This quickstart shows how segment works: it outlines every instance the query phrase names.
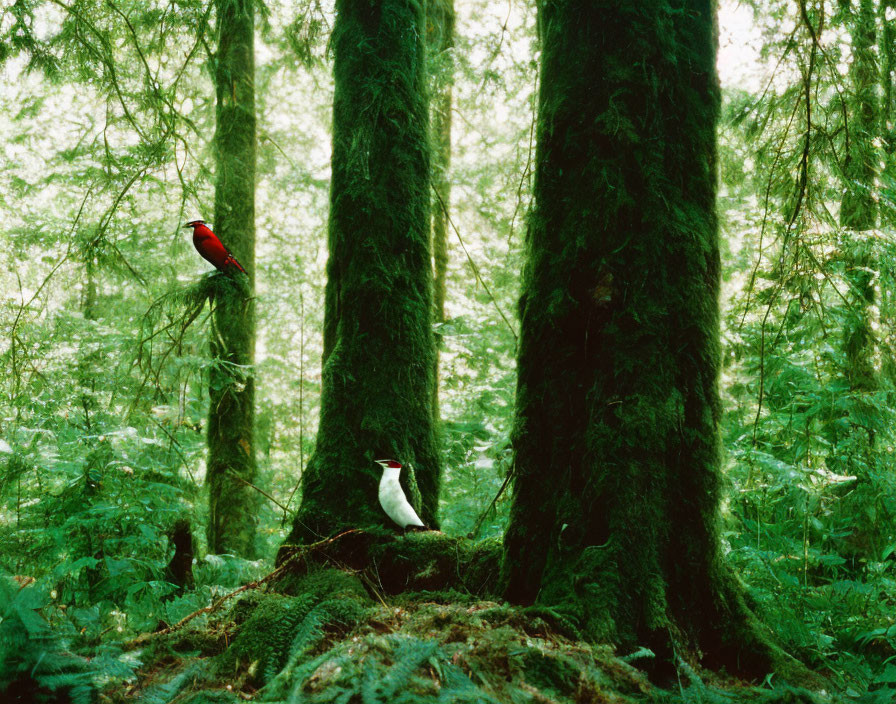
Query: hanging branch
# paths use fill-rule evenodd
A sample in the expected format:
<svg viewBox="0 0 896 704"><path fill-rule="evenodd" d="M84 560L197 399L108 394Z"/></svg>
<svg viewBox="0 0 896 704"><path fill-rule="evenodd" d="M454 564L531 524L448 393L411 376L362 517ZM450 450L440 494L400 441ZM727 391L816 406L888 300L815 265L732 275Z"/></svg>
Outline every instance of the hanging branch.
<svg viewBox="0 0 896 704"><path fill-rule="evenodd" d="M800 0L800 12L801 18L812 39L812 45L809 55L809 62L803 74L803 87L805 107L805 127L796 200L786 226L782 247L782 255L779 261L779 281L771 295L763 318L760 331L759 370L759 386L757 402L757 409L754 419L751 444L755 447L758 441L759 422L763 405L765 388L765 354L767 325L774 305L785 284L786 279L783 270L785 260L784 256L791 238L806 197L808 187L812 122L812 82L819 45L819 37L822 30L824 19L823 13L818 19L818 30L812 26L804 0Z"/></svg>
<svg viewBox="0 0 896 704"><path fill-rule="evenodd" d="M476 278L486 292L500 316L503 320L514 339L515 344L518 344L518 337L516 332L508 319L500 307L490 289L481 276L479 269L475 262L472 258L460 234L449 213L441 196L435 188L433 192L436 196L440 204L442 210L455 233Z"/></svg>

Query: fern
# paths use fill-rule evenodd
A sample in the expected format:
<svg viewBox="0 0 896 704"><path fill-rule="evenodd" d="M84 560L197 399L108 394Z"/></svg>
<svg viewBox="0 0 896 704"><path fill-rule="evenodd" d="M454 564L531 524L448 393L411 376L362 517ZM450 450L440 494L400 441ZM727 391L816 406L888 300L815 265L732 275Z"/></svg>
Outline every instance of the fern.
<svg viewBox="0 0 896 704"><path fill-rule="evenodd" d="M270 702L280 701L285 698L290 704L298 704L304 700L302 689L305 683L318 668L326 661L335 659L339 665L344 665L348 658L343 658L335 655L331 650L301 663L297 661L289 663L276 676L269 685L265 687L261 701Z"/></svg>
<svg viewBox="0 0 896 704"><path fill-rule="evenodd" d="M95 666L70 651L66 642L59 634L55 633L39 611L49 604L48 595L37 586L22 588L9 577L0 577L0 604L5 604L0 609L0 693L4 701L28 697L27 701L40 702L71 702L75 704L92 704L95 691L94 678L97 674Z"/></svg>
<svg viewBox="0 0 896 704"><path fill-rule="evenodd" d="M307 621L312 604L311 599L307 598L290 599L285 609L280 611L270 627L270 638L265 644L266 652L263 662L263 682L269 682L283 667L288 660L293 649L297 633L302 625Z"/></svg>
<svg viewBox="0 0 896 704"><path fill-rule="evenodd" d="M442 687L439 693L439 702L449 704L464 702L470 702L474 704L497 704L497 700L487 695L464 673L462 669L449 662L442 664Z"/></svg>
<svg viewBox="0 0 896 704"><path fill-rule="evenodd" d="M416 670L425 662L435 655L438 649L437 643L433 641L425 641L415 638L402 638L398 636L390 637L399 642L395 655L395 663L387 672L380 685L383 694L388 702L396 693L407 686Z"/></svg>
<svg viewBox="0 0 896 704"><path fill-rule="evenodd" d="M290 692L287 700L292 704L303 700L302 687L320 665L329 660L336 667L343 667L351 661L348 655L342 655L338 649L327 651L315 658L304 660L308 653L324 636L324 628L332 624L351 625L357 622L364 610L361 606L352 600L329 600L319 604L309 611L292 631L292 639L285 663L274 669L270 666L275 662L269 659L265 674L265 681L269 683L264 693L268 700L281 696L289 688ZM349 698L354 691L349 692Z"/></svg>
<svg viewBox="0 0 896 704"><path fill-rule="evenodd" d="M371 661L367 661L364 665L363 675L361 681L360 693L363 704L381 704L379 693L378 665Z"/></svg>
<svg viewBox="0 0 896 704"><path fill-rule="evenodd" d="M194 662L168 682L154 686L144 692L140 700L140 704L171 704L175 699L179 700L184 689L195 682L205 674L205 664L201 662Z"/></svg>

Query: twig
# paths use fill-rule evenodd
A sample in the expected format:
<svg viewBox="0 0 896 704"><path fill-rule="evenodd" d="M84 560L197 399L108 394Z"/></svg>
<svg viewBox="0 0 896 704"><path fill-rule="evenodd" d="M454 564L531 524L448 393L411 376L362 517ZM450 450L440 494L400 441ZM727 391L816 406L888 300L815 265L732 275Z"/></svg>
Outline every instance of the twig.
<svg viewBox="0 0 896 704"><path fill-rule="evenodd" d="M514 338L515 343L518 343L518 337L516 332L506 316L498 304L496 299L480 274L478 267L469 253L457 227L454 223L442 198L437 189L433 188L432 190L439 202L443 212L455 233L467 258L472 270L477 280L483 287L501 317Z"/></svg>
<svg viewBox="0 0 896 704"><path fill-rule="evenodd" d="M285 506L259 487L253 484L242 477L234 470L228 467L227 471L232 476L247 486L255 490L265 497L280 508L287 514L291 511Z"/></svg>
<svg viewBox="0 0 896 704"><path fill-rule="evenodd" d="M466 536L470 539L475 538L478 534L485 517L492 511L497 501L503 493L514 475L516 466L514 462L509 471L498 492L495 496L487 509L482 513L473 530Z"/></svg>

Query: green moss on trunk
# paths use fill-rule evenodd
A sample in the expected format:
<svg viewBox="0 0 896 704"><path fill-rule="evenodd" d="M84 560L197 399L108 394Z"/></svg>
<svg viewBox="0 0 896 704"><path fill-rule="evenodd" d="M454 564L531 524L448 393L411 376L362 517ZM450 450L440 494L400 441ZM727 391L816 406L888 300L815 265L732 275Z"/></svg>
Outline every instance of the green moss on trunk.
<svg viewBox="0 0 896 704"><path fill-rule="evenodd" d="M848 104L849 120L844 168L845 189L841 203L840 222L844 227L857 230L863 230L876 227L877 211L874 194L877 154L873 143L879 127L877 96L878 77L875 54L876 26L874 0L857 0L850 3L847 13L852 41L852 58L850 66L851 94Z"/></svg>
<svg viewBox="0 0 896 704"><path fill-rule="evenodd" d="M588 1L544 0L539 5L542 49L534 204L527 236L527 262L520 305L522 327L514 437L516 476L503 573L509 600L545 605L574 620L587 637L630 648L645 644L668 656L672 642L705 655L705 663L759 676L785 657L763 637L720 553L717 514L721 486L718 437L719 291L720 262L715 205L716 176L715 129L720 104L715 65L714 3L709 0Z"/></svg>
<svg viewBox="0 0 896 704"><path fill-rule="evenodd" d="M210 401L208 435L209 452L207 478L210 494L208 537L209 549L214 552L231 552L247 557L254 557L256 494L245 482L254 482L256 473L254 433L254 368L255 328L254 286L255 264L255 182L256 138L254 96L254 0L217 0L218 46L216 68L217 105L215 142L216 158L215 211L215 232L248 272L250 282L223 277L215 292L210 351L216 362L210 373L209 384Z"/></svg>
<svg viewBox="0 0 896 704"><path fill-rule="evenodd" d="M875 54L876 20L873 0L860 0L848 4L847 16L852 38L852 57L850 68L852 95L848 104L849 122L844 168L845 190L841 204L840 223L849 230L866 230L876 227L877 211L874 195L877 155L873 142L881 126L878 117L877 88L878 78ZM849 238L844 247L847 264L846 278L850 285L850 297L855 313L850 315L844 326L844 346L847 358L846 374L851 388L856 391L870 391L877 387L873 360L873 334L870 327L870 317L875 295L871 243L847 232Z"/></svg>
<svg viewBox="0 0 896 704"><path fill-rule="evenodd" d="M381 472L374 459L392 457L413 468L402 476L423 520L433 527L436 521L440 469L433 428L434 341L431 328L432 284L429 238L429 160L423 10L418 0L340 0L332 39L335 79L332 171L325 318L323 383L320 420L315 451L301 478L302 503L287 543L305 543L348 527L391 523L378 504L377 487Z"/></svg>
<svg viewBox="0 0 896 704"><path fill-rule="evenodd" d="M448 251L448 218L447 211L450 201L451 187L449 177L451 154L452 105L454 77L453 73L454 67L453 55L455 16L453 0L428 0L427 5L427 43L432 100L431 104L432 186L435 195L432 202L432 241L434 278L433 295L433 320L438 323L444 322L447 287ZM437 347L434 365L435 373L433 410L438 420L438 390L439 356Z"/></svg>

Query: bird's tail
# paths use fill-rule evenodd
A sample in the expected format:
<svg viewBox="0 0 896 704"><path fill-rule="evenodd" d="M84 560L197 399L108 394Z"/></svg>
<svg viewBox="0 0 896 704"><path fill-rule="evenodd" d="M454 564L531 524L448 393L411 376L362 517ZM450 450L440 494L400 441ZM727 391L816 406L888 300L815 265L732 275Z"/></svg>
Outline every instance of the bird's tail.
<svg viewBox="0 0 896 704"><path fill-rule="evenodd" d="M236 266L239 270L241 272L245 274L247 273L240 263L236 259L232 254L229 254L224 264L224 269L226 270L230 264Z"/></svg>

